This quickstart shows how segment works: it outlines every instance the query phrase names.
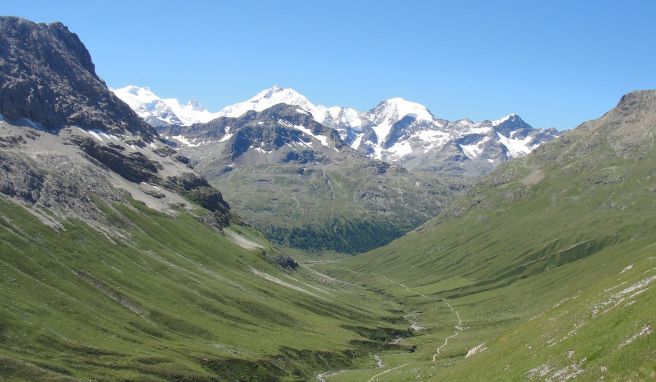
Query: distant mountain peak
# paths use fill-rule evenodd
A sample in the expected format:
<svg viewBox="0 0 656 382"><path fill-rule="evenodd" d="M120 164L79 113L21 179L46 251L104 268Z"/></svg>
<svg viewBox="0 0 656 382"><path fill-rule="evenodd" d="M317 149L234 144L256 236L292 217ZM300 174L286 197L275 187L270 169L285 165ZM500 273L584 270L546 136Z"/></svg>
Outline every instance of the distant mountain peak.
<svg viewBox="0 0 656 382"><path fill-rule="evenodd" d="M453 166L462 166L462 157L483 163L481 171L487 171L503 160L525 155L543 142L551 139L557 135L556 131L546 131L535 129L513 113L498 119L475 122L467 118L452 121L436 118L426 106L400 97L393 97L379 103L369 111L361 111L351 108L337 106L329 107L314 104L295 89L275 85L257 93L248 100L228 106L212 116L216 117L239 118L250 111L262 112L275 106L288 105L287 109L309 115L316 122L336 132L343 143L374 158L396 162L410 160L414 163L420 163L427 156L429 160L446 161L453 159ZM149 93L145 90L139 90L144 96ZM264 120L257 122L264 126Z"/></svg>
<svg viewBox="0 0 656 382"><path fill-rule="evenodd" d="M374 108L374 110L379 110L383 111L385 117L393 117L395 114L396 118L400 119L406 116L410 116L415 118L415 120L423 120L430 121L434 119L433 115L424 105L414 102L406 100L400 97L394 97L384 101Z"/></svg>
<svg viewBox="0 0 656 382"><path fill-rule="evenodd" d="M275 85L272 87L261 91L251 98L246 101L234 104L226 107L219 112L218 116L224 117L237 118L249 111L254 111L259 112L281 103L298 107L313 114L321 114L313 104L304 96L292 88L285 88Z"/></svg>
<svg viewBox="0 0 656 382"><path fill-rule="evenodd" d="M492 121L492 126L497 126L509 121L524 121L517 114L513 113L511 113L499 119Z"/></svg>
<svg viewBox="0 0 656 382"><path fill-rule="evenodd" d="M187 126L197 123L202 123L207 122L218 117L218 114L210 112L196 100L192 99L185 104L174 98L162 98L155 94L149 87L132 85L129 85L124 87L115 89L111 89L121 100L129 105L140 117L153 126L172 125L178 125Z"/></svg>

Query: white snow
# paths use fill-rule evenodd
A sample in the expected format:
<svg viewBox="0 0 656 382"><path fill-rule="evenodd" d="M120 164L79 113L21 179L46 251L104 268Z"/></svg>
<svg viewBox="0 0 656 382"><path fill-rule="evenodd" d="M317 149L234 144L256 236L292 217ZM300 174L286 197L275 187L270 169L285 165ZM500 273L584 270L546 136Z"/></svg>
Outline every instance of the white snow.
<svg viewBox="0 0 656 382"><path fill-rule="evenodd" d="M395 97L382 102L372 111L371 120L376 124L372 127L378 139L378 144L383 144L387 138L392 127L395 123L407 116L411 116L417 121L433 121L434 117L426 107L420 104L406 100L399 97Z"/></svg>
<svg viewBox="0 0 656 382"><path fill-rule="evenodd" d="M232 133L226 133L224 136L219 139L219 142L224 142L230 139L233 135Z"/></svg>
<svg viewBox="0 0 656 382"><path fill-rule="evenodd" d="M357 134L356 139L352 142L351 146L353 149L357 149L360 145L362 139L364 135L365 134Z"/></svg>
<svg viewBox="0 0 656 382"><path fill-rule="evenodd" d="M492 125L496 127L496 126L500 125L505 122L512 118L517 116L517 114L513 113L508 115L507 115L497 120L493 121L492 120Z"/></svg>
<svg viewBox="0 0 656 382"><path fill-rule="evenodd" d="M429 149L438 148L443 146L452 136L447 132L439 130L423 130L415 134L411 137L415 137L421 140L421 141L429 144Z"/></svg>
<svg viewBox="0 0 656 382"><path fill-rule="evenodd" d="M322 145L327 146L329 146L327 141L327 137L323 135L315 135L312 131L305 127L300 125L294 125L288 122L283 120L278 120L281 125L293 128L299 130L305 134L319 141Z"/></svg>
<svg viewBox="0 0 656 382"><path fill-rule="evenodd" d="M254 150L261 153L265 154L269 154L273 151L267 151L259 147L255 147Z"/></svg>
<svg viewBox="0 0 656 382"><path fill-rule="evenodd" d="M234 104L226 107L217 114L223 117L237 118L249 111L254 111L259 112L281 103L294 106L298 106L301 110L311 113L318 122L322 122L326 113L325 108L319 109L314 105L304 96L290 88L282 88L274 85L272 88L261 91L253 97L246 101Z"/></svg>
<svg viewBox="0 0 656 382"><path fill-rule="evenodd" d="M482 153L484 149L484 145L489 139L490 138L486 137L485 138L474 144L468 145L459 145L465 154L465 155L471 159L475 159L476 158Z"/></svg>
<svg viewBox="0 0 656 382"><path fill-rule="evenodd" d="M197 123L202 123L207 122L218 117L218 113L209 112L206 108L202 107L197 101L191 100L186 104L182 104L178 99L172 98L162 98L158 96L149 88L130 85L116 89L111 89L115 95L130 106L141 118L145 119L152 117L167 124L175 124L187 126Z"/></svg>
<svg viewBox="0 0 656 382"><path fill-rule="evenodd" d="M402 158L407 155L412 153L412 149L411 144L407 141L403 141L397 143L391 147L387 149L387 151L393 158L398 159Z"/></svg>
<svg viewBox="0 0 656 382"><path fill-rule="evenodd" d="M461 135L468 134L476 134L485 135L492 131L492 128L488 126L480 126L479 124L475 124L474 127L470 127L470 128L462 131Z"/></svg>
<svg viewBox="0 0 656 382"><path fill-rule="evenodd" d="M93 131L89 130L91 131L87 131L88 134L92 135L95 139L99 141L103 141L103 138L97 132Z"/></svg>
<svg viewBox="0 0 656 382"><path fill-rule="evenodd" d="M340 121L354 128L361 127L363 123L358 111L354 109L350 108L343 108L341 114L342 115Z"/></svg>
<svg viewBox="0 0 656 382"><path fill-rule="evenodd" d="M528 154L538 145L530 145L534 137L528 136L523 139L515 139L509 138L499 133L497 133L500 143L504 145L508 150L509 155L511 158L515 158L523 156Z"/></svg>
<svg viewBox="0 0 656 382"><path fill-rule="evenodd" d="M384 103L390 107L396 112L399 119L403 118L403 117L408 115L413 116L417 120L432 121L434 118L432 114L425 106L418 103L412 102L399 97L387 99Z"/></svg>
<svg viewBox="0 0 656 382"><path fill-rule="evenodd" d="M389 99L380 103L370 111L362 112L352 108L335 106L329 107L313 104L304 96L293 89L275 86L260 92L249 100L228 106L217 113L211 113L193 102L183 106L175 99L163 99L154 94L149 88L132 86L113 90L119 97L125 101L143 118L155 117L165 122L189 125L196 122L205 122L218 117L239 117L251 110L259 112L281 103L297 107L296 112L309 114L318 122L335 129L343 140L351 139L350 146L355 149L361 146L363 137L371 128L377 136L366 143L372 150L372 157L397 161L418 149L424 153L439 149L452 140L474 134L486 136L487 140L494 140L506 147L511 158L523 156L529 153L540 144L534 144L531 136L521 139L516 138L515 132L510 132L509 137L499 133L494 136L494 128L517 116L512 113L495 121L474 122L466 118L451 122L435 118L425 106L399 97ZM411 136L406 135L389 149L383 148L394 125L406 116L411 116ZM459 146L470 159L480 158L480 154L484 149L483 141L473 144ZM324 146L328 146L328 138L323 135L316 135L304 126L293 126L289 126L299 130L317 140ZM202 144L187 140L183 135L175 138L187 146L195 147ZM224 136L218 142L224 142L232 137L227 126ZM488 159L491 164L496 162Z"/></svg>
<svg viewBox="0 0 656 382"><path fill-rule="evenodd" d="M194 143L185 137L181 135L177 135L179 136L172 136L171 138L180 142L186 146L191 147L197 147L201 145L201 143Z"/></svg>

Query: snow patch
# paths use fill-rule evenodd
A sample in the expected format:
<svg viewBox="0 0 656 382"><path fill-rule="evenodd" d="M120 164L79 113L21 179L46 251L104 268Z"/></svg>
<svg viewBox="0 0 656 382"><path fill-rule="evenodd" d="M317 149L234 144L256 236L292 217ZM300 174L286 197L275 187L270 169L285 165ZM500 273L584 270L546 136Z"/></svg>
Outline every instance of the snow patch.
<svg viewBox="0 0 656 382"><path fill-rule="evenodd" d="M533 137L529 136L523 139L517 139L509 138L499 133L497 133L500 143L506 147L511 158L515 158L524 156L530 153L534 149L539 145L532 145Z"/></svg>
<svg viewBox="0 0 656 382"><path fill-rule="evenodd" d="M329 145L328 144L327 137L323 135L315 135L312 131L305 127L300 125L294 125L288 122L283 120L279 120L279 123L284 126L296 129L313 138L317 140L323 145L328 147Z"/></svg>
<svg viewBox="0 0 656 382"><path fill-rule="evenodd" d="M88 131L86 132L97 140L99 141L103 141L103 138L97 132L93 131Z"/></svg>
<svg viewBox="0 0 656 382"><path fill-rule="evenodd" d="M482 153L484 149L484 145L489 139L489 137L485 137L485 138L478 142L474 144L470 145L459 145L465 154L465 155L471 159L475 159L476 158Z"/></svg>
<svg viewBox="0 0 656 382"><path fill-rule="evenodd" d="M517 117L517 114L513 113L508 115L507 115L497 120L493 121L492 120L492 125L496 127L506 122L512 118Z"/></svg>
<svg viewBox="0 0 656 382"><path fill-rule="evenodd" d="M180 142L186 146L191 147L197 147L201 145L201 143L194 143L182 135L179 135L175 136L170 137L175 140Z"/></svg>
<svg viewBox="0 0 656 382"><path fill-rule="evenodd" d="M398 143L387 149L387 151L390 155L392 158L397 159L403 158L405 156L412 153L412 149L411 144L407 141L403 141Z"/></svg>

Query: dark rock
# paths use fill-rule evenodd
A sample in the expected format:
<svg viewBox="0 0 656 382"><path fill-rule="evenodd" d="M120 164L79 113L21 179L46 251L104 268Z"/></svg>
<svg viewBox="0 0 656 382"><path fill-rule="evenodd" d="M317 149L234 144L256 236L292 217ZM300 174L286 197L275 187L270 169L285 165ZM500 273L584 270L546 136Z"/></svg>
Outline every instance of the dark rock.
<svg viewBox="0 0 656 382"><path fill-rule="evenodd" d="M190 164L190 159L187 157L183 155L176 155L172 158L179 162L185 164Z"/></svg>
<svg viewBox="0 0 656 382"><path fill-rule="evenodd" d="M125 149L124 147L118 144L117 144L110 142L106 144L108 146L115 149L122 151L126 150Z"/></svg>
<svg viewBox="0 0 656 382"><path fill-rule="evenodd" d="M62 23L39 24L17 17L0 17L0 113L9 119L28 118L48 128L57 130L70 125L76 125L84 128L95 129L117 134L129 132L140 135L149 142L156 134L155 130L146 123L127 105L115 96L97 75L89 53L76 34L71 32Z"/></svg>
<svg viewBox="0 0 656 382"><path fill-rule="evenodd" d="M152 150L154 153L162 157L168 157L176 153L176 150L170 147L166 146L162 147L159 147Z"/></svg>
<svg viewBox="0 0 656 382"><path fill-rule="evenodd" d="M99 144L90 138L80 137L71 137L71 141L78 145L84 152L113 171L124 177L126 179L135 183L146 182L156 177L160 164L152 161L139 152L134 152L129 154L125 154L121 151L111 147Z"/></svg>
<svg viewBox="0 0 656 382"><path fill-rule="evenodd" d="M165 186L175 191L180 193L191 200L199 204L210 211L222 213L228 215L230 208L229 204L223 199L222 194L208 183L206 178L197 175L193 173L184 173L177 176L168 177Z"/></svg>
<svg viewBox="0 0 656 382"><path fill-rule="evenodd" d="M299 264L291 257L287 255L281 255L283 256L278 256L276 259L276 263L281 267L285 269L287 269L296 270L299 266Z"/></svg>

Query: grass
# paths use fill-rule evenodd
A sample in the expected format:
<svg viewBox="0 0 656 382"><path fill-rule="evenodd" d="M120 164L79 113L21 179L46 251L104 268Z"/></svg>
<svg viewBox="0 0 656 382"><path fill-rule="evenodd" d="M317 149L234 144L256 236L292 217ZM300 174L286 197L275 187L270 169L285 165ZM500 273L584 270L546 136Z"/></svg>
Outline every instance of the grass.
<svg viewBox="0 0 656 382"><path fill-rule="evenodd" d="M403 301L406 311L416 311L416 319L426 328L402 344L417 346L416 353L383 353L382 358L387 361L385 370L362 370L338 374L329 381L361 381L398 366L407 365L377 377L378 381L442 380L564 380L575 377L579 380L654 380L656 374L653 300L656 296L651 283L617 297L623 289L656 280L656 227L653 168L656 163L655 151L641 149L639 158L628 155L619 156L603 142L575 155L557 156L559 141L533 156L506 164L441 216L390 244L360 256L316 264L315 268L333 276L368 286ZM444 303L444 298L457 310L463 321L462 330L444 347L434 363L431 359L446 337L455 334L456 316ZM488 350L466 359L468 350L484 342ZM524 182L537 168L545 176L537 182Z"/></svg>
<svg viewBox="0 0 656 382"><path fill-rule="evenodd" d="M276 243L311 251L330 250L348 253L358 253L386 244L429 219L439 212L455 193L448 188L448 184L426 176L419 176L392 167L379 174L371 161L351 157L329 164L265 164L236 166L231 172L217 176L212 172L217 164L207 163L198 166L198 170L205 173L222 192L235 211Z"/></svg>
<svg viewBox="0 0 656 382"><path fill-rule="evenodd" d="M252 228L233 226L237 233L263 245L263 249L247 250L199 222L199 213L180 212L174 217L153 211L138 203L107 205L97 202L124 236L108 236L79 221L67 221L63 231L55 231L41 223L24 208L0 198L0 378L7 380L139 380L143 381L310 380L321 371L327 381L380 381L579 380L644 381L656 379L656 338L653 333L656 301L656 197L656 153L652 139L636 139L643 132L651 138L653 124L641 125L642 113L633 119L623 107L617 116L612 113L542 146L528 158L506 163L435 219L395 241L360 256L346 256L331 252L310 253L273 246ZM296 272L281 269L269 260L282 253L292 254L304 265ZM481 344L487 349L467 358L468 351ZM385 364L377 369L374 354Z"/></svg>
<svg viewBox="0 0 656 382"><path fill-rule="evenodd" d="M298 272L284 271L268 261L262 252L277 252L255 231L246 227L233 227L242 235L265 245L263 250L245 250L201 223L193 214L181 212L175 217L158 213L137 202L127 205L101 206L117 222L122 222L124 237L107 237L80 221L67 221L64 231L55 231L42 224L25 209L3 198L0 202L0 320L0 379L15 380L59 379L128 380L306 380L321 370L350 366L361 357L368 357L368 349L356 341L371 341L360 328L402 330L407 328L396 316L397 305L359 287L336 285L312 271L302 268ZM270 278L258 276L253 269Z"/></svg>

